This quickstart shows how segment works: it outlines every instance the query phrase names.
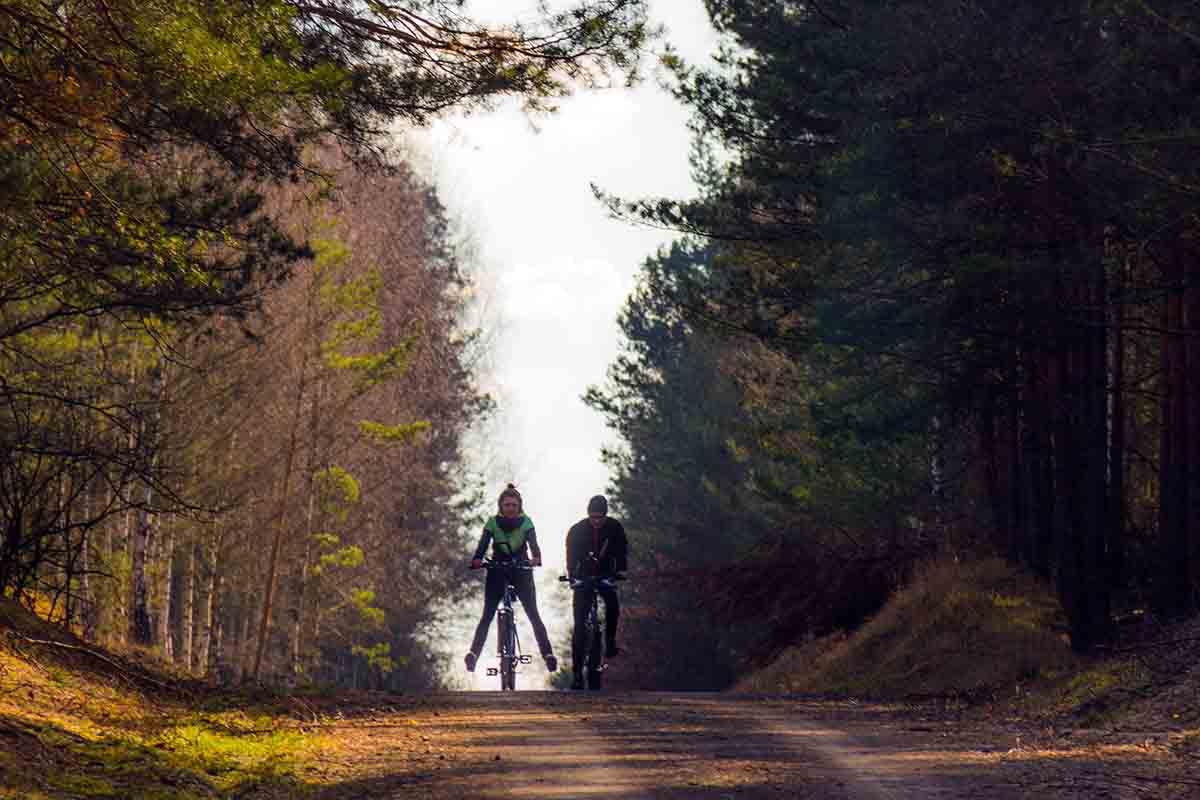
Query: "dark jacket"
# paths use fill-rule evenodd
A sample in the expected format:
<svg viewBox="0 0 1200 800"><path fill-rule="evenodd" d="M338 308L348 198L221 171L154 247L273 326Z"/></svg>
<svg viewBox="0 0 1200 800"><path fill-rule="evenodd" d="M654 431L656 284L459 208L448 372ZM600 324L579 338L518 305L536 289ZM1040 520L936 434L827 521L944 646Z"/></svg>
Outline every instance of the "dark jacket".
<svg viewBox="0 0 1200 800"><path fill-rule="evenodd" d="M596 553L599 559L597 575L611 575L617 572L624 572L627 568L628 544L625 531L621 523L608 516L598 531L593 531L589 518L584 518L569 529L566 539L566 562L568 573L571 577L588 577L592 575L592 568L587 562L589 553Z"/></svg>

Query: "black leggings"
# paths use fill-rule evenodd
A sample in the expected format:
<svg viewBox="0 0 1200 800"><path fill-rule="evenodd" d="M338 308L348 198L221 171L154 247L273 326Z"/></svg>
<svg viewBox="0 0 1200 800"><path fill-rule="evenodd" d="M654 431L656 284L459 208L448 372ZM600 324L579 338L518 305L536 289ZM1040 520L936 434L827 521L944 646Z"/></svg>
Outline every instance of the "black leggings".
<svg viewBox="0 0 1200 800"><path fill-rule="evenodd" d="M586 623L591 604L589 593L585 591L574 591L573 596L574 626L572 641L572 664L574 672L579 673L583 668L583 654L587 644L584 640ZM619 602L616 589L612 587L601 587L596 590L605 603L605 629L607 646L610 650L615 643L619 611Z"/></svg>
<svg viewBox="0 0 1200 800"><path fill-rule="evenodd" d="M535 587L531 573L527 570L515 570L513 574L513 583L520 602L532 626L539 648L540 653L544 656L553 652L545 627L537 608ZM488 571L485 587L485 598L482 616L477 626L471 648L471 652L477 655L481 652L492 620L503 597L506 585L506 575L503 570L493 569Z"/></svg>

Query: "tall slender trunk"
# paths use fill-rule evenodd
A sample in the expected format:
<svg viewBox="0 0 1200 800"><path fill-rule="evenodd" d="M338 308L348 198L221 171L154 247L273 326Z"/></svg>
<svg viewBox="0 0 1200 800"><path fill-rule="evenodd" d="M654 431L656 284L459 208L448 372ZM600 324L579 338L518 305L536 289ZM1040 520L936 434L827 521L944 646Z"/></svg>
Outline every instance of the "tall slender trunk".
<svg viewBox="0 0 1200 800"><path fill-rule="evenodd" d="M144 505L137 509L135 529L132 544L132 599L130 635L133 642L142 645L149 645L154 642L149 607L149 590L146 572L148 548L158 519L152 511L154 501L153 474L157 460L157 431L160 412L159 399L161 395L162 379L161 368L157 366L151 369L152 388L151 405L148 414L143 415L142 435L139 443L148 475L144 477Z"/></svg>
<svg viewBox="0 0 1200 800"><path fill-rule="evenodd" d="M1184 512L1184 521L1174 546L1182 564L1177 577L1180 587L1178 611L1182 616L1194 613L1200 603L1200 253L1196 252L1194 246L1188 245L1183 254L1185 261L1184 271L1187 277L1183 300L1185 356L1185 392L1184 411L1186 415L1187 436L1184 442L1184 464L1182 472L1187 482L1187 502Z"/></svg>
<svg viewBox="0 0 1200 800"><path fill-rule="evenodd" d="M182 592L182 607L180 611L181 624L180 639L181 650L179 661L189 673L194 669L193 657L194 649L193 638L195 634L194 620L196 600L196 577L195 573L197 563L196 552L198 545L193 541L186 543L187 557Z"/></svg>
<svg viewBox="0 0 1200 800"><path fill-rule="evenodd" d="M98 620L97 607L91 575L93 570L92 557L92 550L96 546L93 523L95 492L95 481L90 481L81 495L83 504L82 513L80 572L80 599L82 615L82 636L87 641L95 641Z"/></svg>
<svg viewBox="0 0 1200 800"><path fill-rule="evenodd" d="M1166 278L1168 291L1164 306L1161 344L1163 414L1160 447L1159 559L1154 603L1157 611L1168 616L1183 615L1189 608L1190 582L1188 558L1189 538L1187 526L1188 510L1191 503L1188 475L1188 442L1196 433L1189 429L1193 418L1189 411L1185 306L1183 286L1183 270L1177 253L1172 253Z"/></svg>
<svg viewBox="0 0 1200 800"><path fill-rule="evenodd" d="M255 615L256 606L252 597L246 607L242 609L240 616L240 629L237 641L236 672L239 681L245 680L251 671L251 662L253 657L250 651L253 638L251 634L252 630L252 621Z"/></svg>
<svg viewBox="0 0 1200 800"><path fill-rule="evenodd" d="M270 552L258 634L258 639L251 672L252 679L259 680L262 661L269 633L270 622L277 583L279 559L284 533L288 524L288 511L291 480L298 435L298 421L293 424L285 459L279 506L275 515L274 533ZM301 402L303 391L303 381L301 381L297 393L297 408Z"/></svg>
<svg viewBox="0 0 1200 800"><path fill-rule="evenodd" d="M173 599L174 557L175 525L173 518L168 517L162 527L163 533L159 541L161 567L159 574L158 599L158 615L157 638L163 656L168 663L175 662L173 629L172 622Z"/></svg>
<svg viewBox="0 0 1200 800"><path fill-rule="evenodd" d="M309 454L307 472L307 483L308 495L305 519L303 556L300 564L293 638L291 673L294 677L303 672L304 642L304 632L308 607L307 601L309 576L313 549L313 537L316 531L317 518L315 482L322 439L321 433L323 389L323 382L315 381L309 424Z"/></svg>
<svg viewBox="0 0 1200 800"><path fill-rule="evenodd" d="M202 616L197 662L198 671L203 675L212 674L219 660L220 639L221 629L219 615L214 619L218 596L223 586L223 577L220 573L219 559L223 534L221 529L211 542L207 564L207 587Z"/></svg>
<svg viewBox="0 0 1200 800"><path fill-rule="evenodd" d="M291 423L282 477L278 508L273 517L273 536L268 565L258 639L252 670L252 680L259 680L262 661L267 642L278 580L280 550L288 524L288 513L294 466L297 452L303 405L307 390L310 350L306 338L303 344L291 418ZM314 294L311 290L308 295L306 332L311 330L315 300Z"/></svg>
<svg viewBox="0 0 1200 800"><path fill-rule="evenodd" d="M226 534L227 525L224 514L218 519L214 533L208 544L206 587L196 667L201 674L217 674L220 662L221 640L223 634L222 615L217 613L218 601L224 586L224 575L222 569L222 549ZM238 435L235 430L230 439L224 462L221 485L228 487L233 480L233 465L234 455L237 451ZM223 490L220 496L220 505L224 507L227 497Z"/></svg>
<svg viewBox="0 0 1200 800"><path fill-rule="evenodd" d="M306 621L308 584L312 545L315 498L310 479L310 488L308 506L306 517L303 557L300 566L299 584L297 591L297 605L292 644L291 662L291 674L295 676L303 673L304 635L304 626Z"/></svg>
<svg viewBox="0 0 1200 800"><path fill-rule="evenodd" d="M63 589L65 593L64 614L64 625L69 629L75 624L78 608L73 585L78 575L78 545L72 541L72 531L71 526L72 518L70 498L73 488L70 484L70 476L68 470L59 473L58 500L58 519L61 526L65 556L63 564Z"/></svg>
<svg viewBox="0 0 1200 800"><path fill-rule="evenodd" d="M151 537L153 518L146 507L137 512L137 521L132 542L132 560L131 564L132 596L130 639L136 644L151 645L153 638L148 603L148 589L146 575L147 548ZM152 489L146 486L146 503L148 508L153 496Z"/></svg>
<svg viewBox="0 0 1200 800"><path fill-rule="evenodd" d="M1125 559L1124 530L1126 511L1126 434L1127 429L1125 389L1125 288L1128 282L1126 264L1122 263L1115 269L1112 295L1115 299L1111 304L1109 316L1112 333L1110 348L1109 410L1110 416L1108 424L1109 440L1108 476L1109 490L1107 537L1108 582L1115 590L1124 585Z"/></svg>

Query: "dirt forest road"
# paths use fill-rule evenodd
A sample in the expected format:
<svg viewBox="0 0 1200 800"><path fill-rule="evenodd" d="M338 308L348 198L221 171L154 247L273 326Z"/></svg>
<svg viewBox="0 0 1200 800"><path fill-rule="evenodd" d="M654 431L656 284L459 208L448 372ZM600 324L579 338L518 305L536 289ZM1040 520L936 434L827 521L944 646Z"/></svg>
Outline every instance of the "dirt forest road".
<svg viewBox="0 0 1200 800"><path fill-rule="evenodd" d="M321 800L416 798L654 798L658 800L737 798L802 798L806 800L866 800L1066 798L1070 800L1192 796L1164 776L1189 774L1161 741L1133 731L1033 731L1015 724L962 724L953 713L928 709L707 694L519 692L512 694L481 692L402 698L350 711L328 726L337 750L323 765Z"/></svg>

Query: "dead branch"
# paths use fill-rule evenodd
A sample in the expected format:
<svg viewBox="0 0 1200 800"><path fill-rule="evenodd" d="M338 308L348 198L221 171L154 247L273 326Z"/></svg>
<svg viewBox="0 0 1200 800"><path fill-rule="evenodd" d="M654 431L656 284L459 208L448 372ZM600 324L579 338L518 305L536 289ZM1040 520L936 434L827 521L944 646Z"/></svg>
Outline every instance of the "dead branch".
<svg viewBox="0 0 1200 800"><path fill-rule="evenodd" d="M35 639L23 636L17 636L22 640L32 644L57 647L82 652L113 667L133 685L133 680L141 680L157 686L167 691L174 691L173 687L155 679L141 671L132 670L120 663L100 653L85 647L56 641Z"/></svg>

